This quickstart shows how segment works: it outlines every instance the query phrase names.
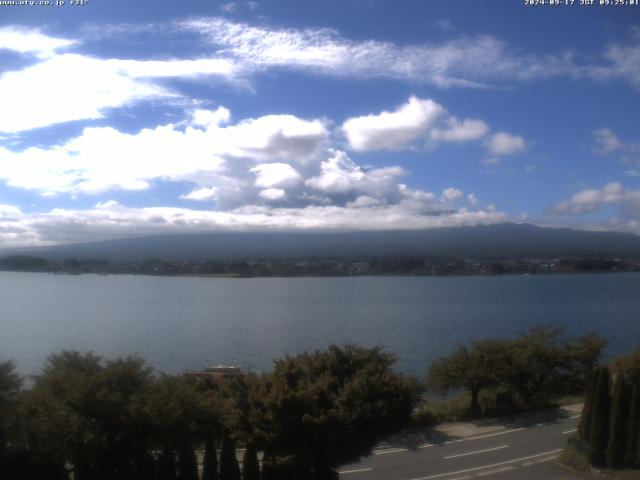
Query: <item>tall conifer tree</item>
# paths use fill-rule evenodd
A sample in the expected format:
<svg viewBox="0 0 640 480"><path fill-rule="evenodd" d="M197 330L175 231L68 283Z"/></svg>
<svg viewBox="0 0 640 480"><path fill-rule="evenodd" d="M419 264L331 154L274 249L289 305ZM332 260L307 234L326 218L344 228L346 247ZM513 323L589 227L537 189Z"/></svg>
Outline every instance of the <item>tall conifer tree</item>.
<svg viewBox="0 0 640 480"><path fill-rule="evenodd" d="M593 399L595 395L598 373L598 370L593 370L590 374L586 392L586 396L578 431L580 439L588 443L589 438L590 422L591 422L593 406Z"/></svg>
<svg viewBox="0 0 640 480"><path fill-rule="evenodd" d="M635 385L631 396L631 400L629 420L627 428L627 434L628 438L627 447L624 459L624 465L630 468L639 467L640 464L638 456L638 452L640 449L640 385Z"/></svg>
<svg viewBox="0 0 640 480"><path fill-rule="evenodd" d="M606 452L608 443L610 414L610 374L607 367L599 367L598 376L595 394L593 400L593 406L592 417L590 421L589 440L587 455L590 463L596 467L606 467Z"/></svg>
<svg viewBox="0 0 640 480"><path fill-rule="evenodd" d="M610 433L606 456L607 460L607 465L611 468L618 469L623 467L628 438L626 428L628 424L630 402L629 387L626 378L621 375L617 375L613 391L610 421Z"/></svg>

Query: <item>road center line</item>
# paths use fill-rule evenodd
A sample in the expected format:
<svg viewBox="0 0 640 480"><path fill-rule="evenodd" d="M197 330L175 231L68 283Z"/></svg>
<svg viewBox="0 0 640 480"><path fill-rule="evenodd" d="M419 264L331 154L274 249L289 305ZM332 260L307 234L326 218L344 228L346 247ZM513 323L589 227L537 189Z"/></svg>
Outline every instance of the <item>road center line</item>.
<svg viewBox="0 0 640 480"><path fill-rule="evenodd" d="M510 445L506 444L504 445L503 445L491 448L475 451L459 454L447 456L444 457L444 459L451 459L461 457L493 451L501 449L508 448L509 446Z"/></svg>
<svg viewBox="0 0 640 480"><path fill-rule="evenodd" d="M564 435L576 432L578 430L576 429L570 429L572 430L563 431L562 434Z"/></svg>
<svg viewBox="0 0 640 480"><path fill-rule="evenodd" d="M545 452L529 456L510 460L493 464L486 465L463 470L439 474L416 478L410 480L427 480L466 473L500 466L518 462L520 462L534 458L546 456L558 453L563 450L561 449Z"/></svg>
<svg viewBox="0 0 640 480"><path fill-rule="evenodd" d="M346 474L364 472L370 471L373 469L371 468L364 468L362 469L356 469L352 470L340 471L337 473L342 474Z"/></svg>

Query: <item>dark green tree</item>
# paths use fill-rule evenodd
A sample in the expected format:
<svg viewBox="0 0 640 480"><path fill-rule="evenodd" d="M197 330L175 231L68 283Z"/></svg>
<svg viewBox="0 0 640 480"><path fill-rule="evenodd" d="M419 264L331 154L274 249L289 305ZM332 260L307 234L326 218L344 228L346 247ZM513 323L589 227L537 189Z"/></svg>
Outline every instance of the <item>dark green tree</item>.
<svg viewBox="0 0 640 480"><path fill-rule="evenodd" d="M590 375L581 417L578 430L578 437L585 442L588 442L589 438L589 432L593 410L593 401L595 394L597 382L598 371L593 369Z"/></svg>
<svg viewBox="0 0 640 480"><path fill-rule="evenodd" d="M178 480L198 480L198 470L196 454L193 448L188 443L179 451L178 474Z"/></svg>
<svg viewBox="0 0 640 480"><path fill-rule="evenodd" d="M614 385L611 409L609 441L606 454L607 464L610 468L618 469L623 467L628 438L627 435L627 428L629 420L630 400L630 389L626 380L623 375L618 375Z"/></svg>
<svg viewBox="0 0 640 480"><path fill-rule="evenodd" d="M258 434L264 439L265 469L286 464L298 473L298 478L321 478L326 475L333 476L334 468L369 454L379 441L409 424L413 409L418 400L419 389L416 382L390 370L396 358L378 348L368 349L348 345L342 348L332 345L325 351L289 356L277 361L273 371L262 379L260 396L262 401Z"/></svg>
<svg viewBox="0 0 640 480"><path fill-rule="evenodd" d="M610 375L608 367L600 367L598 370L598 376L595 393L593 401L593 410L589 434L589 440L587 452L587 456L590 463L597 468L606 467L606 453L609 437L610 407Z"/></svg>
<svg viewBox="0 0 640 480"><path fill-rule="evenodd" d="M624 465L629 468L636 468L640 467L640 384L634 386L631 398L631 402L629 419L627 427L627 434L628 438L627 447L624 458Z"/></svg>
<svg viewBox="0 0 640 480"><path fill-rule="evenodd" d="M460 346L452 355L438 360L432 364L428 374L427 385L431 388L443 394L447 394L450 390L466 390L470 396L470 414L475 415L480 414L479 395L483 389L497 387L500 383L499 372L510 362L509 344L503 341L482 341L472 343L471 348Z"/></svg>
<svg viewBox="0 0 640 480"><path fill-rule="evenodd" d="M538 400L545 403L552 395L583 392L586 387L589 373L596 367L605 341L597 334L590 334L576 338L562 337L563 328L541 325L533 328L511 343L512 352L509 377L503 379L514 388L525 403L530 404Z"/></svg>
<svg viewBox="0 0 640 480"><path fill-rule="evenodd" d="M63 352L49 357L42 374L36 379L33 389L25 398L25 409L29 419L27 431L31 448L46 457L61 463L71 462L76 480L91 479L127 479L140 469L146 454L145 433L148 429L141 414L135 407L135 398L144 394L151 378L151 372L140 359L134 358L119 359L103 363L100 358L90 354L83 355L77 352Z"/></svg>
<svg viewBox="0 0 640 480"><path fill-rule="evenodd" d="M246 449L243 456L242 469L242 480L260 480L260 471L257 453L257 447L253 444L247 444Z"/></svg>
<svg viewBox="0 0 640 480"><path fill-rule="evenodd" d="M216 449L214 441L209 436L205 442L205 447L203 463L203 467L202 480L218 480L218 463Z"/></svg>
<svg viewBox="0 0 640 480"><path fill-rule="evenodd" d="M157 474L158 480L178 480L177 471L177 467L175 455L174 451L168 449L164 449L160 454L157 463Z"/></svg>
<svg viewBox="0 0 640 480"><path fill-rule="evenodd" d="M220 480L241 480L241 474L236 455L236 450L235 443L231 437L226 432L223 436L220 463Z"/></svg>
<svg viewBox="0 0 640 480"><path fill-rule="evenodd" d="M0 478L8 473L8 464L9 460L8 443L12 440L11 435L11 431L16 425L16 418L18 398L22 384L22 380L19 375L15 372L15 367L12 361L0 362Z"/></svg>
<svg viewBox="0 0 640 480"><path fill-rule="evenodd" d="M630 354L617 357L612 364L612 371L617 374L622 374L634 385L640 385L640 347Z"/></svg>

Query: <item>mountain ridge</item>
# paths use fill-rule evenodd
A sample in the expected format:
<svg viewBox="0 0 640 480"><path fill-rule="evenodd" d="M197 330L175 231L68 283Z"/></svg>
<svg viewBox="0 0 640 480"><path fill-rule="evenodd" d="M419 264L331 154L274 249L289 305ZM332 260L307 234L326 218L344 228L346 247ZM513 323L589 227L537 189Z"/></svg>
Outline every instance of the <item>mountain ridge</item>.
<svg viewBox="0 0 640 480"><path fill-rule="evenodd" d="M640 256L640 236L631 233L603 231L589 231L543 227L528 223L503 223L499 224L419 230L324 232L226 232L160 235L116 239L96 242L4 250L0 255L27 254L52 259L73 257L80 258L138 259L159 258L170 260L203 260L208 259L367 256L420 256L506 259L511 258L585 256Z"/></svg>

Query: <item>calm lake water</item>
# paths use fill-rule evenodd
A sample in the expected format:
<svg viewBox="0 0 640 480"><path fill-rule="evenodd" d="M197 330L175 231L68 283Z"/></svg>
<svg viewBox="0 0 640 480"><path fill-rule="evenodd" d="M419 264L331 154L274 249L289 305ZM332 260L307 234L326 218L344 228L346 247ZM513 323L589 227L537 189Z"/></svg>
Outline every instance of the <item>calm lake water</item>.
<svg viewBox="0 0 640 480"><path fill-rule="evenodd" d="M563 275L484 277L258 278L244 279L89 275L75 276L0 272L0 359L14 359L21 374L36 374L48 354L65 349L90 350L107 357L137 353L142 356L157 370L172 373L216 363L236 364L257 372L270 369L272 360L287 353L323 348L329 344L351 342L366 346L380 345L398 355L397 369L423 377L431 361L450 352L458 343L476 339L511 337L541 322L563 326L570 335L599 331L609 342L608 355L624 353L640 345L640 274Z"/></svg>

